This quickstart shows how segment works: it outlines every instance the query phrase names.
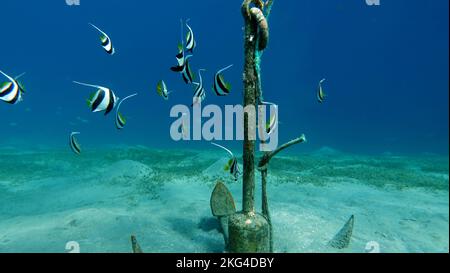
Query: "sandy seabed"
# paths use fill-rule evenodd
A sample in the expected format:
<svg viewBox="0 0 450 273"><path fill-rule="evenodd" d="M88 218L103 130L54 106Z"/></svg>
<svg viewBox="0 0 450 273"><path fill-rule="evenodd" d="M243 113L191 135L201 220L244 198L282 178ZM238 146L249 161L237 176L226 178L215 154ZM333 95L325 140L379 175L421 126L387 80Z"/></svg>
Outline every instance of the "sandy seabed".
<svg viewBox="0 0 450 273"><path fill-rule="evenodd" d="M222 179L233 193L238 209L241 203L241 182L235 182L222 168L227 160L220 151L205 152L156 150L143 147L130 147L111 150L87 152L78 157L65 150L33 151L26 152L0 148L0 252L64 252L68 241L77 241L81 252L131 252L130 235L135 234L145 252L223 252L224 245L218 222L211 215L209 200L216 181ZM326 148L314 153L299 155L284 155L273 160L269 170L269 196L274 230L275 252L367 252L368 247L376 244L381 252L449 252L449 158L435 155L409 156L364 156L343 154ZM350 248L343 250L331 249L328 243L351 215L355 215L355 225ZM256 203L260 206L259 190Z"/></svg>

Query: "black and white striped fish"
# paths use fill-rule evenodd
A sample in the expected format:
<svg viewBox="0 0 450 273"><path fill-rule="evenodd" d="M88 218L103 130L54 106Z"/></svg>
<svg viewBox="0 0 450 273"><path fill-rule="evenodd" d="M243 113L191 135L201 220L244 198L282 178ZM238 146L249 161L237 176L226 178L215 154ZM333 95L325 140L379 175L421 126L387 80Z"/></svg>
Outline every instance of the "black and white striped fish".
<svg viewBox="0 0 450 273"><path fill-rule="evenodd" d="M193 53L194 49L195 49L197 44L194 35L194 33L191 27L187 24L189 21L188 19L186 22L186 26L188 29L188 31L186 39L186 47L188 51L188 52Z"/></svg>
<svg viewBox="0 0 450 273"><path fill-rule="evenodd" d="M278 112L276 111L275 114L272 114L269 120L266 122L265 127L260 127L259 130L264 130L268 137L270 137L272 134L277 128L279 123L278 116ZM262 101L261 104L275 107L276 110L278 107L276 104L270 102L266 102ZM267 139L263 139L265 138L261 139L261 143L266 143ZM260 132L260 136L264 136L265 135ZM259 118L261 119L265 118L260 116Z"/></svg>
<svg viewBox="0 0 450 273"><path fill-rule="evenodd" d="M176 56L177 62L177 66L171 67L171 70L178 73L181 73L184 81L187 84L193 83L194 79L194 78L189 62L189 58L193 57L191 56L193 55L187 55L187 57L184 50L183 27L183 22L182 20L180 21L181 27L181 42L178 47L178 53Z"/></svg>
<svg viewBox="0 0 450 273"><path fill-rule="evenodd" d="M183 80L184 80L186 84L189 84L194 82L195 78L192 71L189 61L189 57L191 57L192 56L187 56L184 67L182 73Z"/></svg>
<svg viewBox="0 0 450 273"><path fill-rule="evenodd" d="M235 180L236 182L241 174L241 172L239 168L238 162L236 157L232 157L228 162L227 166L225 166L224 170L228 170Z"/></svg>
<svg viewBox="0 0 450 273"><path fill-rule="evenodd" d="M170 68L174 72L181 73L184 81L187 84L193 83L194 79L194 78L189 61L189 60L192 56L193 55L189 55L185 57L181 57L181 55L177 55L177 57L178 65Z"/></svg>
<svg viewBox="0 0 450 273"><path fill-rule="evenodd" d="M125 118L121 113L119 110L122 103L126 100L133 97L139 95L136 93L126 97L120 101L117 107L116 112L116 120L115 125L116 123L116 128L119 130L123 129L126 123L126 119Z"/></svg>
<svg viewBox="0 0 450 273"><path fill-rule="evenodd" d="M110 55L114 55L115 53L115 49L110 38L106 33L96 26L91 23L90 24L90 25L101 33L100 40L101 40L101 44L105 51Z"/></svg>
<svg viewBox="0 0 450 273"><path fill-rule="evenodd" d="M185 61L185 55L183 47L183 45L181 44L178 45L179 52L176 56L177 62L178 62L178 66L182 67L183 65L184 67Z"/></svg>
<svg viewBox="0 0 450 273"><path fill-rule="evenodd" d="M171 70L175 72L181 72L185 64L186 60L185 54L183 46L183 40L178 46L178 52L176 56L175 55L177 62L177 66L171 67ZM190 57L193 55L189 55Z"/></svg>
<svg viewBox="0 0 450 273"><path fill-rule="evenodd" d="M167 86L163 80L162 80L158 82L157 88L157 92L164 100L168 100L169 99L169 95L171 92L170 90L169 92Z"/></svg>
<svg viewBox="0 0 450 273"><path fill-rule="evenodd" d="M92 93L90 97L87 101L87 105L88 105L92 112L99 112L104 111L106 115L112 111L116 105L119 99L114 93L111 89L105 87L78 82L74 81L74 83L84 86L90 87L99 89L96 92Z"/></svg>
<svg viewBox="0 0 450 273"><path fill-rule="evenodd" d="M81 154L81 148L75 136L80 134L80 132L73 132L70 134L69 141L70 147L73 152L78 155Z"/></svg>
<svg viewBox="0 0 450 273"><path fill-rule="evenodd" d="M266 133L270 136L277 127L279 122L278 119L278 115L276 114L271 115L271 116L269 121L267 121L266 126ZM271 106L275 107L276 110L279 107L275 104L270 102L264 102L263 100L262 104Z"/></svg>
<svg viewBox="0 0 450 273"><path fill-rule="evenodd" d="M186 58L184 50L183 29L183 22L184 21L180 20L181 32L181 40L179 45L178 46L178 52L176 56L177 62L177 66L171 67L171 70L175 72L180 72L180 74L183 70L185 65Z"/></svg>
<svg viewBox="0 0 450 273"><path fill-rule="evenodd" d="M270 119L266 124L266 133L269 135L271 135L276 128L277 126L277 117L276 115L272 115Z"/></svg>
<svg viewBox="0 0 450 273"><path fill-rule="evenodd" d="M232 67L234 65L230 65L218 71L215 75L213 88L217 96L226 96L230 93L231 89L231 84L225 81L222 73Z"/></svg>
<svg viewBox="0 0 450 273"><path fill-rule="evenodd" d="M197 104L201 104L204 101L206 97L206 92L203 83L203 81L201 73L203 71L205 71L205 69L200 69L199 72L199 76L200 82L198 83L194 83L196 86L194 93L192 106Z"/></svg>
<svg viewBox="0 0 450 273"><path fill-rule="evenodd" d="M317 94L317 98L319 103L323 103L325 99L327 96L324 92L323 90L322 83L325 82L326 79L322 79L319 83Z"/></svg>
<svg viewBox="0 0 450 273"><path fill-rule="evenodd" d="M229 171L235 180L236 182L242 173L239 168L239 165L237 159L232 152L228 149L222 146L215 143L210 143L212 144L220 148L221 148L229 153L231 157L228 162L225 166L224 169L225 171Z"/></svg>
<svg viewBox="0 0 450 273"><path fill-rule="evenodd" d="M22 84L17 80L25 74L25 73L22 74L15 78L13 78L8 75L2 71L0 69L0 73L5 76L8 80L8 82L6 82L0 85L0 100L10 104L16 104L22 101L23 100L22 95L25 91Z"/></svg>

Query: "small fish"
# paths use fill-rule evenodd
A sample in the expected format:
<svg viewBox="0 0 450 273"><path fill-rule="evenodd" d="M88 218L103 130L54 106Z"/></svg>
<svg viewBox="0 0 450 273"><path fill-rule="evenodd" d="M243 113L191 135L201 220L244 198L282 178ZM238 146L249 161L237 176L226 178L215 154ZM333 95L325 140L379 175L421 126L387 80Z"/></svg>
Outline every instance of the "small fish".
<svg viewBox="0 0 450 273"><path fill-rule="evenodd" d="M192 82L196 79L195 78L193 74L190 66L189 59L190 56L187 56L185 65L184 66L184 70L183 68L182 75L183 79L185 82L187 84L194 83Z"/></svg>
<svg viewBox="0 0 450 273"><path fill-rule="evenodd" d="M116 120L115 125L116 123L116 128L119 130L123 129L126 123L126 119L125 118L121 113L119 110L122 103L126 100L133 97L139 95L136 93L126 97L119 102L117 107L116 110Z"/></svg>
<svg viewBox="0 0 450 273"><path fill-rule="evenodd" d="M186 47L188 51L188 52L193 53L194 49L195 49L197 44L196 43L195 36L194 38L194 33L191 27L187 24L189 21L188 19L186 22L186 26L188 29L188 31L186 39Z"/></svg>
<svg viewBox="0 0 450 273"><path fill-rule="evenodd" d="M278 120L278 115L276 114L272 114L270 118L266 123L265 128L265 132L269 137L277 128L279 123L281 123ZM266 102L262 101L261 104L272 106L276 108L279 107L275 104L270 102ZM261 143L265 143L266 142L265 140L261 140ZM261 131L264 128L260 128ZM277 113L276 111L275 113Z"/></svg>
<svg viewBox="0 0 450 273"><path fill-rule="evenodd" d="M87 101L87 103L92 112L98 112L105 111L105 116L112 111L116 105L119 99L114 93L111 89L105 87L78 82L74 81L74 83L84 86L90 87L99 89L96 92L92 93L90 97Z"/></svg>
<svg viewBox="0 0 450 273"><path fill-rule="evenodd" d="M269 135L276 129L277 125L277 117L276 115L272 115L270 120L266 123L266 133Z"/></svg>
<svg viewBox="0 0 450 273"><path fill-rule="evenodd" d="M193 82L194 78L190 65L189 60L192 56L193 55L189 55L185 57L184 56L184 52L181 52L176 56L177 58L178 65L170 68L174 72L181 73L184 81L187 85Z"/></svg>
<svg viewBox="0 0 450 273"><path fill-rule="evenodd" d="M317 95L317 98L319 103L323 103L327 95L325 94L323 90L322 83L325 82L326 79L322 79L319 83Z"/></svg>
<svg viewBox="0 0 450 273"><path fill-rule="evenodd" d="M26 91L25 87L23 83L20 79L22 77L27 73L25 72L16 77L15 78L16 81L19 86L20 89L22 93L25 93Z"/></svg>
<svg viewBox="0 0 450 273"><path fill-rule="evenodd" d="M176 56L177 61L178 65L170 68L173 72L181 73L184 81L187 84L193 83L194 79L194 78L189 62L189 58L193 57L190 55L186 56L185 52L184 51L184 44L183 33L184 31L183 26L183 22L184 21L180 20L181 30L181 42L178 46L178 53Z"/></svg>
<svg viewBox="0 0 450 273"><path fill-rule="evenodd" d="M185 63L185 58L186 60L185 56L183 46L182 44L179 44L178 47L179 52L176 56L177 62L178 62L178 66L183 67Z"/></svg>
<svg viewBox="0 0 450 273"><path fill-rule="evenodd" d="M228 162L226 166L224 168L225 171L229 171L232 176L234 177L234 178L236 182L241 174L241 173L239 169L238 162L236 158L231 158Z"/></svg>
<svg viewBox="0 0 450 273"><path fill-rule="evenodd" d="M224 78L222 73L232 67L234 65L230 65L218 71L215 75L213 88L217 96L225 96L229 94L231 90L231 85L227 82L225 82Z"/></svg>
<svg viewBox="0 0 450 273"><path fill-rule="evenodd" d="M269 136L277 127L279 122L278 121L278 115L276 114L272 114L269 121L266 122L266 132ZM271 102L264 102L263 100L262 104L271 106L275 107L276 110L278 107L277 105ZM276 111L275 113L277 113Z"/></svg>
<svg viewBox="0 0 450 273"><path fill-rule="evenodd" d="M159 81L157 87L157 92L164 100L168 100L169 98L169 94L173 92L168 90L167 86L163 80Z"/></svg>
<svg viewBox="0 0 450 273"><path fill-rule="evenodd" d="M204 101L206 97L206 93L203 83L201 72L206 70L204 69L200 69L198 73L199 73L199 75L200 83L193 83L198 87L196 87L194 92L193 103L191 106L198 104L200 104Z"/></svg>
<svg viewBox="0 0 450 273"><path fill-rule="evenodd" d="M178 65L174 67L171 67L171 70L175 72L180 72L182 71L185 64L186 59L184 50L183 29L183 22L184 21L180 20L181 30L181 41L179 45L178 43L178 52L176 56L177 61Z"/></svg>
<svg viewBox="0 0 450 273"><path fill-rule="evenodd" d="M225 171L229 171L235 180L236 181L237 181L241 174L241 171L240 171L237 159L232 152L228 149L222 146L215 143L211 143L211 144L223 149L229 153L231 157L227 163L224 168Z"/></svg>
<svg viewBox="0 0 450 273"><path fill-rule="evenodd" d="M181 72L183 69L185 65L187 59L193 55L191 55L185 56L185 54L184 49L182 44L179 44L178 47L178 52L176 56L175 55L177 62L177 66L171 67L171 70L175 72Z"/></svg>
<svg viewBox="0 0 450 273"><path fill-rule="evenodd" d="M7 103L12 104L16 104L22 101L23 100L22 95L25 91L25 90L22 84L18 79L24 75L25 73L22 74L14 78L11 77L0 70L0 73L4 75L9 81L10 82L5 82L0 85L0 100L4 101Z"/></svg>
<svg viewBox="0 0 450 273"><path fill-rule="evenodd" d="M70 147L75 154L79 155L81 152L81 148L78 142L75 137L75 136L80 134L80 132L72 132L70 135L69 141Z"/></svg>
<svg viewBox="0 0 450 273"><path fill-rule="evenodd" d="M108 35L100 29L91 23L90 24L90 25L101 33L100 40L101 40L101 44L105 51L110 55L114 55L115 53L115 49L112 44L112 42Z"/></svg>
<svg viewBox="0 0 450 273"><path fill-rule="evenodd" d="M276 115L272 115L269 121L267 121L265 130L268 137L270 137L272 133L276 130L277 126L277 117ZM267 140L261 139L261 143L263 143L263 144L267 142Z"/></svg>

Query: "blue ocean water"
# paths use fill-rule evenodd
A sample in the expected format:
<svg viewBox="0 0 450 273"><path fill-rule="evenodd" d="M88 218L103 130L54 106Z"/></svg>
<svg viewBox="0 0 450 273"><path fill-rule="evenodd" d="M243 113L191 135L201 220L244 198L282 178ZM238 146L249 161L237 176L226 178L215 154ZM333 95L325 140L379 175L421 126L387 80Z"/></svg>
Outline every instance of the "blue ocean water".
<svg viewBox="0 0 450 273"><path fill-rule="evenodd" d="M81 1L79 6L69 6L63 1L23 1L3 0L0 7L5 11L1 25L3 40L0 49L0 69L15 76L27 71L24 81L28 90L23 103L13 106L2 104L0 110L3 122L1 133L3 144L64 146L69 131L83 131L90 144L137 144L166 147L184 147L187 143L175 143L170 139L169 126L174 119L169 117L170 106L178 103L189 104L193 88L185 85L177 74L170 71L180 38L179 18L188 19L196 34L198 45L192 63L193 69L206 68L207 104L242 104L243 22L240 12L240 1L123 1L113 0ZM280 142L303 133L308 135L309 145L300 149L313 150L325 146L356 153L430 153L448 154L448 1L382 1L381 6L367 6L364 0L340 1L291 1L276 3L270 22L271 40L263 59L262 72L265 99L280 104ZM129 121L127 129L117 134L111 118L90 113L85 102L91 91L72 84L73 79L111 87L121 98L136 91L140 97L125 106ZM236 65L226 74L234 88L231 95L224 98L216 97L211 89L213 73L228 64ZM89 25L90 21L110 34L118 54L110 57L98 45L98 34ZM156 84L161 78L175 91L167 103L155 93ZM317 83L326 77L325 90L329 97L323 106L316 102ZM201 143L189 143L195 148L202 147Z"/></svg>
<svg viewBox="0 0 450 273"><path fill-rule="evenodd" d="M68 242L77 242L83 252L130 252L129 235L136 234L145 252L223 252L224 244L217 220L212 217L209 200L216 181L222 180L230 190L239 210L242 199L242 178L235 181L223 167L228 161L228 154L204 141L173 141L170 135L170 109L177 104L191 106L194 86L185 84L179 75L169 70L176 62L177 45L180 41L180 19L188 20L198 42L191 63L194 72L205 68L204 78L207 95L203 105L213 104L221 106L243 104L243 20L240 9L241 1L198 0L194 1L80 0L80 5L67 5L65 0L41 1L1 0L0 70L12 76L27 72L21 79L26 88L22 102L12 105L0 101L0 164L0 252L65 252ZM291 148L273 159L269 168L269 196L275 235L275 252L366 252L374 242L385 252L449 252L449 172L448 168L449 134L449 28L448 1L381 0L380 6L368 6L365 0L276 0L270 18L270 40L262 61L262 84L265 100L279 104L279 144L305 134L309 142ZM121 98L139 93L122 105L121 111L127 118L125 129L118 131L115 126L114 114L92 113L85 103L93 90L72 82L77 81L109 87ZM355 215L355 230L350 247L344 250L330 249L328 243L351 215ZM233 87L230 96L217 97L212 90L214 72L231 64L235 65L224 74ZM116 53L110 57L100 46L99 33L88 24L95 24L111 37ZM81 156L73 154L68 144L70 132L80 132ZM235 153L242 170L242 141L221 142ZM156 93L156 85L162 79L172 91L167 102ZM317 85L322 78L326 99L321 105L317 100ZM260 210L260 176L257 172L256 211Z"/></svg>

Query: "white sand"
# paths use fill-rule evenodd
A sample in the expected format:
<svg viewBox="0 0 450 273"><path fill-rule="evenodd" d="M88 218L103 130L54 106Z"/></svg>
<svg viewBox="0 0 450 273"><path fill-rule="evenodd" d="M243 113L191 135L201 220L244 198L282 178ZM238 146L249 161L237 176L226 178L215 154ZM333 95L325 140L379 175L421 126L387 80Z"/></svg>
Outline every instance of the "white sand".
<svg viewBox="0 0 450 273"><path fill-rule="evenodd" d="M145 252L219 252L223 250L223 239L217 228L217 222L211 216L209 200L213 185L199 182L202 173L196 178L185 179L174 174L174 178L163 185L157 196L143 193L137 180L155 176L155 171L143 164L129 160L119 162L106 169L93 168L86 176L75 178L52 178L30 181L21 185L13 185L6 181L0 182L0 252L64 252L66 243L70 241L78 241L81 252L131 252L130 235L135 234ZM449 191L427 191L419 189L401 190L375 188L359 183L344 181L327 186L301 185L292 183L279 185L272 180L269 187L270 204L275 231L275 251L280 252L335 252L326 245L352 213L356 216L354 235L350 248L342 252L365 252L367 242L375 241L379 244L381 252L449 252ZM241 184L233 182L229 186L240 208ZM98 179L99 173L107 173L106 179ZM229 183L233 181L229 176L224 176ZM259 190L257 204L260 208Z"/></svg>

